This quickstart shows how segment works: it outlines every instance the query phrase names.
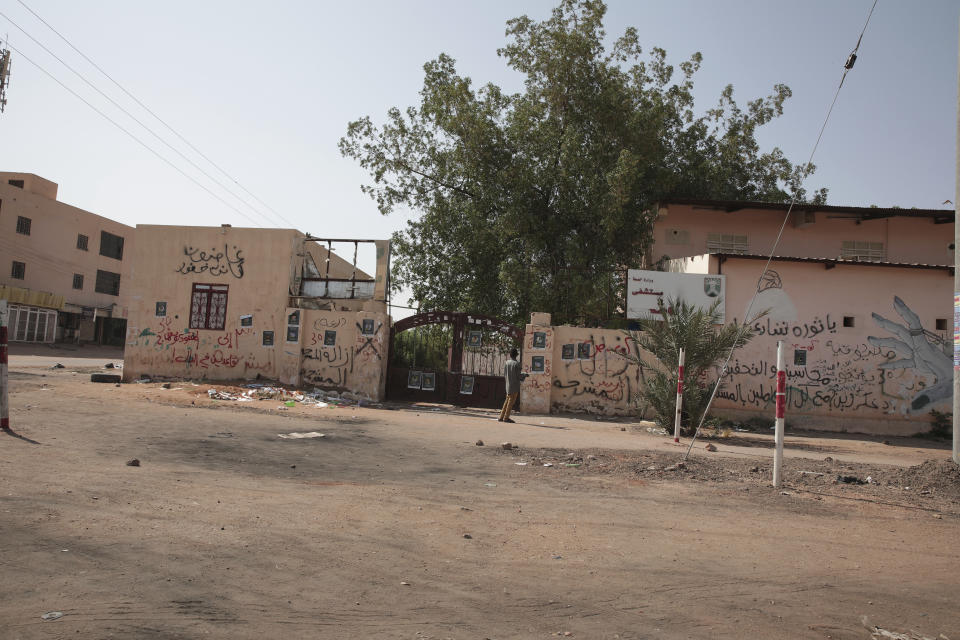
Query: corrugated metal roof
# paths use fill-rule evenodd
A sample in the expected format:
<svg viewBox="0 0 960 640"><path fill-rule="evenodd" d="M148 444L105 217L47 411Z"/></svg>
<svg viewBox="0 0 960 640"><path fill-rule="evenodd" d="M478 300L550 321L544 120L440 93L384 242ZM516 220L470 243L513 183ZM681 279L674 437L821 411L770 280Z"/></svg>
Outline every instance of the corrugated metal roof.
<svg viewBox="0 0 960 640"><path fill-rule="evenodd" d="M828 269L838 265L852 265L870 267L890 267L941 270L953 272L954 266L945 264L931 264L877 261L855 260L839 258L826 258L779 256L773 256L772 261L787 262L796 262L819 263L826 264ZM767 260L769 256L756 254L721 253L721 252L708 254L727 259L736 258L754 260Z"/></svg>
<svg viewBox="0 0 960 640"><path fill-rule="evenodd" d="M798 203L794 205L793 211L847 214L862 219L868 219L894 217L923 217L934 218L937 222L944 223L954 222L955 211L951 209L882 208L878 207L861 207L803 204ZM677 198L660 201L660 206L672 204L685 205L715 209L731 212L747 209L773 210L786 212L789 207L788 203L694 199Z"/></svg>

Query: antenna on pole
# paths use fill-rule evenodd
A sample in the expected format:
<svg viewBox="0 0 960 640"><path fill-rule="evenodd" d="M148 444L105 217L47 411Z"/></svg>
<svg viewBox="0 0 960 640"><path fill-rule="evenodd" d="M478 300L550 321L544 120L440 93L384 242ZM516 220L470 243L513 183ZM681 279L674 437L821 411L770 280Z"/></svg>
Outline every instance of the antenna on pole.
<svg viewBox="0 0 960 640"><path fill-rule="evenodd" d="M0 40L0 113L4 112L7 101L6 92L9 82L11 62L10 50Z"/></svg>

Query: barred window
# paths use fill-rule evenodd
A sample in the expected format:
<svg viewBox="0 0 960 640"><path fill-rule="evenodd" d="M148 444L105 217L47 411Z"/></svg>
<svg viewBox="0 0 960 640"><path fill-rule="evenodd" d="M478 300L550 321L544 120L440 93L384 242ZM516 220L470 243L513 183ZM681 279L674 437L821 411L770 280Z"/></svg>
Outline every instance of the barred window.
<svg viewBox="0 0 960 640"><path fill-rule="evenodd" d="M82 290L83 286L84 276L81 274L73 274L73 289Z"/></svg>
<svg viewBox="0 0 960 640"><path fill-rule="evenodd" d="M17 221L16 232L20 234L27 235L29 236L31 233L31 219L23 216L18 216Z"/></svg>
<svg viewBox="0 0 960 640"><path fill-rule="evenodd" d="M101 235L100 255L117 259L122 261L124 238L102 230Z"/></svg>
<svg viewBox="0 0 960 640"><path fill-rule="evenodd" d="M841 247L841 258L850 260L863 261L872 261L877 262L885 260L884 246L882 242L854 241L843 241Z"/></svg>
<svg viewBox="0 0 960 640"><path fill-rule="evenodd" d="M88 249L88 236L82 234L78 234L77 243L77 249L85 251L89 250Z"/></svg>
<svg viewBox="0 0 960 640"><path fill-rule="evenodd" d="M190 329L204 329L223 330L225 325L228 291L228 285L194 283L192 290L190 312Z"/></svg>
<svg viewBox="0 0 960 640"><path fill-rule="evenodd" d="M707 251L710 253L730 253L745 254L749 252L749 247L747 235L719 233L713 232L708 234L707 243Z"/></svg>
<svg viewBox="0 0 960 640"><path fill-rule="evenodd" d="M16 279L23 280L25 276L25 263L16 261L13 261L12 266L11 274L11 278Z"/></svg>
<svg viewBox="0 0 960 640"><path fill-rule="evenodd" d="M119 296L120 274L101 270L97 270L95 289L96 293L102 293L115 296Z"/></svg>

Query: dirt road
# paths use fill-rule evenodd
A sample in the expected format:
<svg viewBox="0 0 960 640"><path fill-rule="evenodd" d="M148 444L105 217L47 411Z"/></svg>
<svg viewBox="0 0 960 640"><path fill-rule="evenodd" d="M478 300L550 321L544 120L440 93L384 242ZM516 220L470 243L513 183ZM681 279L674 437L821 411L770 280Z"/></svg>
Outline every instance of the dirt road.
<svg viewBox="0 0 960 640"><path fill-rule="evenodd" d="M919 441L876 442L818 436L789 437L788 479L814 465L821 481L795 481L785 495L765 485L769 436L744 434L712 455L697 448L687 471L665 471L680 454L669 439L653 436L641 425L561 417L518 416L519 425L497 424L491 412L454 410L284 407L277 402L234 403L207 399L205 385L94 385L83 368L51 370L13 356L11 421L18 436L0 435L0 638L549 638L870 638L860 616L883 628L960 638L959 497L945 475L922 496L894 466L948 458L946 448ZM831 484L834 472L891 479L862 487ZM324 438L284 439L278 435L320 431ZM519 452L492 447L505 439L518 444ZM51 622L40 618L51 611L64 614Z"/></svg>

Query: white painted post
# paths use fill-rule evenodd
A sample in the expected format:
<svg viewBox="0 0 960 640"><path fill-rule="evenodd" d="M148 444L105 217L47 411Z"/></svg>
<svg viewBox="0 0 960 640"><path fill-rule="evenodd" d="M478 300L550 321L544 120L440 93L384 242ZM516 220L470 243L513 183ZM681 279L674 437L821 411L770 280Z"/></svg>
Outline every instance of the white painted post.
<svg viewBox="0 0 960 640"><path fill-rule="evenodd" d="M776 409L775 432L775 450L773 472L773 487L779 487L782 479L782 470L784 435L786 387L786 374L784 366L783 341L777 341L777 348Z"/></svg>
<svg viewBox="0 0 960 640"><path fill-rule="evenodd" d="M8 371L8 304L6 300L0 300L0 429L5 430L10 430L9 419Z"/></svg>
<svg viewBox="0 0 960 640"><path fill-rule="evenodd" d="M679 439L681 420L682 399L684 380L684 368L685 352L682 347L679 351L678 379L676 403L675 422L674 442L679 444Z"/></svg>

